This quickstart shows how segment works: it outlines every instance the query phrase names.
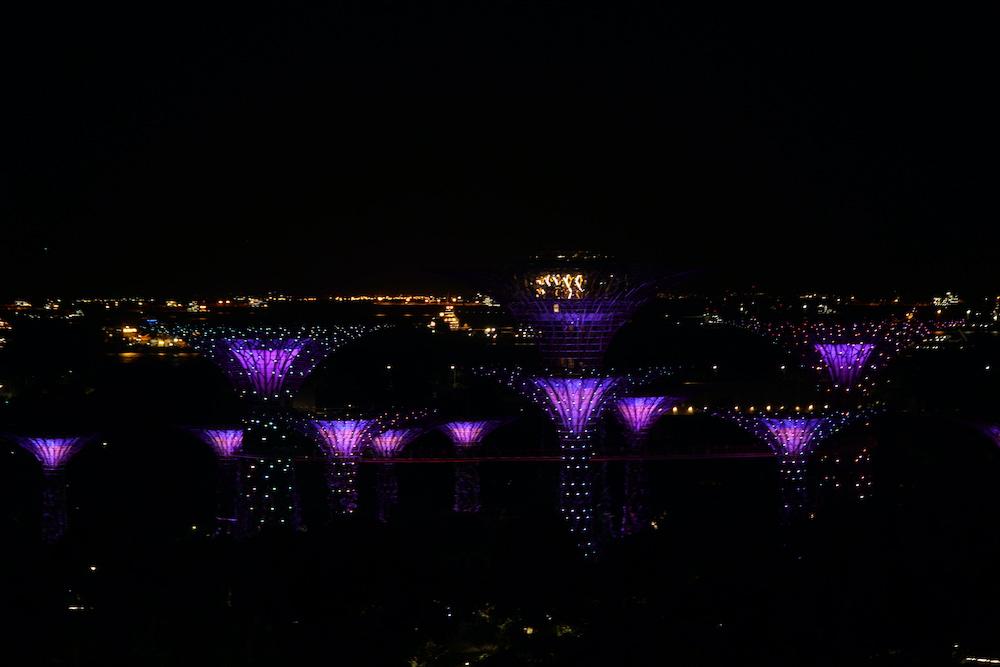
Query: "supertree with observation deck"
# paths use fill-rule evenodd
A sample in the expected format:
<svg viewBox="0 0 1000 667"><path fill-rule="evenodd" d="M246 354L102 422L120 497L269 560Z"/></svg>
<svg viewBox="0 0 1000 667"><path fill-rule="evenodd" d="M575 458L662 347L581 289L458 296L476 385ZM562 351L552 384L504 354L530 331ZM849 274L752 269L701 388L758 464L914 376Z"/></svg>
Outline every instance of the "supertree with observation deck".
<svg viewBox="0 0 1000 667"><path fill-rule="evenodd" d="M646 440L649 430L657 420L682 401L681 397L658 395L632 396L620 398L615 402L615 411L624 428L626 438L630 451L634 453L641 451ZM619 533L624 536L637 533L649 525L647 472L645 462L639 459L627 461L624 466L623 499Z"/></svg>
<svg viewBox="0 0 1000 667"><path fill-rule="evenodd" d="M502 424L502 420L470 420L466 421L450 421L440 425L440 429L448 436L460 457L467 457L477 452L483 440L498 427ZM464 462L455 464L455 479L453 511L459 513L475 513L481 509L480 494L480 476L478 466L475 462Z"/></svg>
<svg viewBox="0 0 1000 667"><path fill-rule="evenodd" d="M813 369L823 377L822 388L826 393L847 395L854 394L867 395L872 391L878 373L905 350L925 339L930 334L927 325L920 321L907 318L889 318L866 321L841 322L822 320L765 322L752 318L745 322L746 327L796 352L801 356L803 366Z"/></svg>
<svg viewBox="0 0 1000 667"><path fill-rule="evenodd" d="M215 455L219 466L220 479L217 495L216 530L217 535L234 536L240 533L245 523L240 515L241 477L239 454L243 447L245 432L243 428L225 427L202 427L190 429L192 433L211 448Z"/></svg>
<svg viewBox="0 0 1000 667"><path fill-rule="evenodd" d="M33 455L41 465L43 475L41 513L41 529L43 541L50 544L60 541L65 535L68 523L67 482L65 475L65 468L70 461L91 438L90 436L53 437L12 436L13 441Z"/></svg>
<svg viewBox="0 0 1000 667"><path fill-rule="evenodd" d="M804 517L811 518L814 511L809 476L809 464L811 456L818 445L845 426L871 415L871 410L839 410L812 405L789 408L767 405L762 408L751 406L741 410L739 405L728 411L717 412L719 416L732 421L768 445L777 458L782 511L786 521L793 521Z"/></svg>
<svg viewBox="0 0 1000 667"><path fill-rule="evenodd" d="M275 326L256 326L236 327L220 326L171 328L170 333L183 339L196 350L212 360L226 375L242 397L261 404L286 405L318 365L337 349L369 332L375 327L359 326L326 327L310 326L293 327Z"/></svg>
<svg viewBox="0 0 1000 667"><path fill-rule="evenodd" d="M331 514L335 516L346 516L354 514L358 507L357 468L363 449L371 440L378 428L378 420L369 418L344 418L340 419L312 419L309 423L326 456L327 464L327 484L330 494Z"/></svg>

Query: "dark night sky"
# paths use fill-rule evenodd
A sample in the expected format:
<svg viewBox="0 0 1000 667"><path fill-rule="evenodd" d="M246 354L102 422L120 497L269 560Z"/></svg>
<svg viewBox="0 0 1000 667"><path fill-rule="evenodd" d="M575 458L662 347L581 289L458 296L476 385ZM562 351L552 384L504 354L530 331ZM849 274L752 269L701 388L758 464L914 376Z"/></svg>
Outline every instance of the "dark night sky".
<svg viewBox="0 0 1000 667"><path fill-rule="evenodd" d="M331 3L325 8L182 8L174 3L139 3L113 9L40 7L2 22L4 61L0 194L2 294L285 288L315 292L476 286L478 279L540 249L585 247L652 262L711 283L739 286L758 281L790 287L996 288L996 214L985 187L993 180L995 58L975 16L851 13L831 4L829 13L686 15L655 6L671 3L466 2Z"/></svg>

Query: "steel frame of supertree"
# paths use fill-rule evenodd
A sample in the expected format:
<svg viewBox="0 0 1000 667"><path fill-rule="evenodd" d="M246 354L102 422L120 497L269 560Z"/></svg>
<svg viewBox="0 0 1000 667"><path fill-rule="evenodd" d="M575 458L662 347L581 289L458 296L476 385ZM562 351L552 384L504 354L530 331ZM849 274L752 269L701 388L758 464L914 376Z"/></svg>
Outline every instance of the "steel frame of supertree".
<svg viewBox="0 0 1000 667"><path fill-rule="evenodd" d="M508 307L515 319L531 326L536 335L540 354L546 367L574 370L599 368L612 339L648 296L648 284L631 285L625 276L571 268L567 265L519 277L516 291Z"/></svg>
<svg viewBox="0 0 1000 667"><path fill-rule="evenodd" d="M42 467L43 476L41 514L42 541L51 544L59 541L65 536L68 524L67 485L65 474L65 467L76 453L90 440L90 436L58 437L41 437L15 436L14 440L18 445L33 455Z"/></svg>
<svg viewBox="0 0 1000 667"><path fill-rule="evenodd" d="M244 428L195 428L191 430L198 438L211 447L216 456L220 470L220 482L217 493L216 532L220 535L234 536L240 532L243 522L240 515L241 480L240 461L237 457L243 446Z"/></svg>
<svg viewBox="0 0 1000 667"><path fill-rule="evenodd" d="M904 350L927 336L928 330L924 323L914 320L890 318L879 320L846 324L824 321L765 323L755 320L749 320L749 329L799 350L808 365L820 372L824 371L831 385L828 389L848 393L855 390L865 394L870 392L876 374Z"/></svg>
<svg viewBox="0 0 1000 667"><path fill-rule="evenodd" d="M398 456L407 445L424 433L424 429L419 427L394 426L382 430L374 435L371 441L370 447L376 458L390 460ZM386 523L389 519L392 512L399 502L399 483L394 465L390 462L385 462L377 466L376 477L376 519L382 523Z"/></svg>
<svg viewBox="0 0 1000 667"><path fill-rule="evenodd" d="M311 327L288 328L284 327L246 327L242 328L214 327L202 331L193 330L186 335L192 347L209 357L220 367L243 397L265 402L280 402L290 400L317 366L338 348L360 337L374 328L364 326L339 326L331 328Z"/></svg>
<svg viewBox="0 0 1000 667"><path fill-rule="evenodd" d="M672 408L681 402L682 398L671 396L634 396L619 398L615 403L616 413L626 431L626 438L632 451L640 450L652 425ZM648 485L646 464L639 460L630 460L625 463L623 477L623 499L621 515L620 534L626 536L639 532L649 524L647 489Z"/></svg>
<svg viewBox="0 0 1000 667"><path fill-rule="evenodd" d="M362 450L371 438L378 424L376 419L314 419L309 422L326 455L327 461L327 485L331 495L331 511L336 516L352 515L358 509L357 468Z"/></svg>
<svg viewBox="0 0 1000 667"><path fill-rule="evenodd" d="M471 462L455 463L455 478L453 511L457 513L477 513L481 510L480 489L480 474L478 464ZM473 420L471 421L451 421L440 425L440 429L449 437L460 456L468 454L478 448L484 438L501 425L502 420Z"/></svg>
<svg viewBox="0 0 1000 667"><path fill-rule="evenodd" d="M479 373L505 384L540 407L555 425L559 438L561 457L560 482L560 511L574 540L586 559L596 557L597 553L594 531L593 485L591 463L597 426L606 408L627 388L641 384L664 373L664 369L655 369L636 375L614 375L592 371L555 375L536 375L526 374L517 369L505 370L480 369Z"/></svg>
<svg viewBox="0 0 1000 667"><path fill-rule="evenodd" d="M780 489L784 517L789 520L812 514L812 505L808 474L810 455L819 444L844 427L871 411L828 410L818 411L811 405L804 409L798 408L787 412L783 407L774 412L768 405L763 411L751 407L745 413L737 409L719 414L737 424L767 444L777 457Z"/></svg>

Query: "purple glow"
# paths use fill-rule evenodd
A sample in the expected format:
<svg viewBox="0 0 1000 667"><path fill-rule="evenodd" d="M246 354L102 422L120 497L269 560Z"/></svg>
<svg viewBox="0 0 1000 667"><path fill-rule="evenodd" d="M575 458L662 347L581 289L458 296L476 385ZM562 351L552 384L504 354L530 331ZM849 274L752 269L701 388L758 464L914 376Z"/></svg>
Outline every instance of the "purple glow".
<svg viewBox="0 0 1000 667"><path fill-rule="evenodd" d="M584 435L589 429L593 420L599 417L611 392L620 383L618 378L593 377L589 378L570 378L551 377L547 378L535 378L534 385L543 392L547 400L546 406L551 416L558 421L561 428L565 433L577 436Z"/></svg>
<svg viewBox="0 0 1000 667"><path fill-rule="evenodd" d="M836 384L846 387L853 386L864 369L875 348L875 344L867 343L815 343L814 348L826 365L831 378Z"/></svg>
<svg viewBox="0 0 1000 667"><path fill-rule="evenodd" d="M217 456L221 458L229 458L233 456L242 448L244 432L242 429L196 429L195 432L205 443L212 447Z"/></svg>
<svg viewBox="0 0 1000 667"><path fill-rule="evenodd" d="M655 421L678 402L678 398L663 396L646 396L642 397L629 397L618 400L616 406L618 414L622 422L632 435L640 435L650 428Z"/></svg>
<svg viewBox="0 0 1000 667"><path fill-rule="evenodd" d="M824 424L824 420L820 418L761 418L761 421L767 429L777 447L776 451L785 456L796 456L806 453L812 444L815 437Z"/></svg>
<svg viewBox="0 0 1000 667"><path fill-rule="evenodd" d="M293 364L306 345L312 342L311 339L225 339L225 344L244 372L255 392L262 395L276 395L280 393L293 368Z"/></svg>
<svg viewBox="0 0 1000 667"><path fill-rule="evenodd" d="M372 441L372 446L373 450L378 457L390 458L399 454L402 450L407 445L420 435L422 431L416 428L399 428L385 430L374 437Z"/></svg>
<svg viewBox="0 0 1000 667"><path fill-rule="evenodd" d="M44 469L49 471L61 469L69 460L85 443L87 439L83 437L55 438L42 438L22 437L17 439L19 445L33 454L42 465Z"/></svg>
<svg viewBox="0 0 1000 667"><path fill-rule="evenodd" d="M994 443L1000 446L1000 425L986 425L983 429L986 435L992 439Z"/></svg>
<svg viewBox="0 0 1000 667"><path fill-rule="evenodd" d="M358 454L364 441L370 434L376 422L368 419L360 420L316 420L312 422L315 429L327 451L335 456L346 457L352 457Z"/></svg>
<svg viewBox="0 0 1000 667"><path fill-rule="evenodd" d="M479 444L485 437L499 425L499 421L480 420L482 421L462 421L450 422L442 425L442 428L447 434L455 446L460 448L469 447Z"/></svg>

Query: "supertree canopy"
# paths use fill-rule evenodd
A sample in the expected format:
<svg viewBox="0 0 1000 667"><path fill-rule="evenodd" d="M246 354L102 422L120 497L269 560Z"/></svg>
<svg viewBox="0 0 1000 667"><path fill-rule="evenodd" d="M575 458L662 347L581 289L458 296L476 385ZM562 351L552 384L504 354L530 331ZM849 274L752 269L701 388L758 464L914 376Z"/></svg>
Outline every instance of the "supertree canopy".
<svg viewBox="0 0 1000 667"><path fill-rule="evenodd" d="M411 442L422 434L422 429L411 427L403 427L399 428L390 428L377 433L372 439L371 443L372 449L376 456L383 458L392 458L396 456Z"/></svg>
<svg viewBox="0 0 1000 667"><path fill-rule="evenodd" d="M838 386L853 387L865 369L869 359L875 348L874 343L815 343L814 348L824 363L831 378Z"/></svg>
<svg viewBox="0 0 1000 667"><path fill-rule="evenodd" d="M485 437L502 423L498 420L477 420L473 421L452 421L441 425L441 429L445 432L456 447L460 448L468 448L480 444Z"/></svg>
<svg viewBox="0 0 1000 667"><path fill-rule="evenodd" d="M244 429L238 429L201 428L203 429L193 429L194 433L207 444L211 447L218 457L223 458L230 458L237 454L241 449L243 445Z"/></svg>
<svg viewBox="0 0 1000 667"><path fill-rule="evenodd" d="M632 437L642 437L657 420L680 401L678 397L662 396L636 396L618 399L615 404L619 418Z"/></svg>
<svg viewBox="0 0 1000 667"><path fill-rule="evenodd" d="M377 423L375 419L344 419L340 420L315 420L311 422L325 450L333 456L346 457L352 457L359 454L364 443L371 435Z"/></svg>
<svg viewBox="0 0 1000 667"><path fill-rule="evenodd" d="M194 348L211 358L226 374L242 395L265 401L270 401L291 398L320 362L339 347L370 331L371 327L353 326L338 326L330 328L310 327L289 328L283 327L251 327L239 328L217 327L186 332L184 336Z"/></svg>
<svg viewBox="0 0 1000 667"><path fill-rule="evenodd" d="M75 453L79 451L87 441L88 437L58 437L54 438L38 437L17 437L16 442L23 448L33 454L42 465L43 469L47 471L54 471L62 469L69 461Z"/></svg>
<svg viewBox="0 0 1000 667"><path fill-rule="evenodd" d="M534 329L542 359L548 367L574 369L599 367L612 338L646 299L646 285L632 283L627 276L604 267L592 257L574 254L538 264L517 279L515 292L509 306L514 317Z"/></svg>
<svg viewBox="0 0 1000 667"><path fill-rule="evenodd" d="M535 386L543 399L540 403L556 423L561 433L571 436L580 437L587 435L616 389L622 381L620 377L540 377L533 380Z"/></svg>

